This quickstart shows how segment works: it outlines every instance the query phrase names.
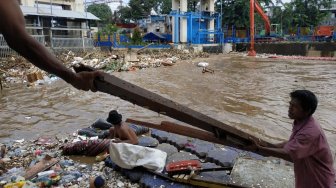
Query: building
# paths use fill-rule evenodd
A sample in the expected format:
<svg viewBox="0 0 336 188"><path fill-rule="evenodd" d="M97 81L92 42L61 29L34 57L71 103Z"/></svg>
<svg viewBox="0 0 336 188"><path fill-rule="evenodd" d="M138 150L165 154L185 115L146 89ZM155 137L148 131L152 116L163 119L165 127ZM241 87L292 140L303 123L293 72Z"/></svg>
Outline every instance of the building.
<svg viewBox="0 0 336 188"><path fill-rule="evenodd" d="M171 31L169 30L170 24L170 20L169 16L165 15L149 15L149 16L143 19L137 21L138 25L139 25L140 29L142 29L144 33L151 33L149 32L158 33L170 33Z"/></svg>
<svg viewBox="0 0 336 188"><path fill-rule="evenodd" d="M90 22L99 20L100 19L90 13L85 11L84 1L82 0L20 0L20 7L25 17L27 31L36 39L40 42L54 50L59 49L77 49L90 48L94 47L91 37L91 30L89 26Z"/></svg>
<svg viewBox="0 0 336 188"><path fill-rule="evenodd" d="M214 9L214 0L201 0L196 12L188 12L187 7L187 0L172 0L172 11L170 15L172 19L172 39L175 44L199 44L203 45L208 44L219 44L223 42L223 33L221 29L221 22L220 15Z"/></svg>
<svg viewBox="0 0 336 188"><path fill-rule="evenodd" d="M330 16L325 19L321 24L322 25L336 26L336 1L333 1L331 5L331 8L327 9L325 8L323 8L320 10L327 11L330 13Z"/></svg>

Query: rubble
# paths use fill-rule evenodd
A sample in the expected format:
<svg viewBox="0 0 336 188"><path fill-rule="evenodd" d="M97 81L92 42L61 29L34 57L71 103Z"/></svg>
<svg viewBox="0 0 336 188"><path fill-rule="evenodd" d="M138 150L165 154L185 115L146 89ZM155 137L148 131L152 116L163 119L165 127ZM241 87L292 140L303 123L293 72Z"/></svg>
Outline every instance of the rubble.
<svg viewBox="0 0 336 188"><path fill-rule="evenodd" d="M163 66L172 66L180 61L193 59L196 58L208 58L210 54L203 52L195 53L189 50L166 49L158 50L151 50L147 49L140 52L129 50L121 50L109 52L105 52L97 50L86 52L76 53L71 51L63 52L59 52L55 54L57 58L63 62L66 67L70 68L79 63L93 67L93 68L105 71L109 73L116 71L134 71L138 69L149 68L155 68ZM5 59L0 59L0 77L3 87L9 87L9 84L25 83L29 86L39 85L51 82L55 80L54 75L51 75L39 69L20 56L13 56Z"/></svg>
<svg viewBox="0 0 336 188"><path fill-rule="evenodd" d="M1 146L0 165L0 187L24 187L28 188L43 187L89 187L90 179L100 177L104 180L107 187L118 187L123 183L122 187L141 187L136 183L132 183L118 172L115 171L111 168L105 166L104 162L83 163L72 159L68 156L62 155L61 150L63 144L71 141L76 137L69 136L64 138L54 138L42 137L36 140L28 141L23 140L7 142Z"/></svg>

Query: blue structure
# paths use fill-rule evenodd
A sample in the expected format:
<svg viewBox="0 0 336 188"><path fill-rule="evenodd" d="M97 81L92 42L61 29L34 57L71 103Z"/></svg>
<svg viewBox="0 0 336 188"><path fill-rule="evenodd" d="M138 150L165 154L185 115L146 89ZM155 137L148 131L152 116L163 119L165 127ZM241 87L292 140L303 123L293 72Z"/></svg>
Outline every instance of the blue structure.
<svg viewBox="0 0 336 188"><path fill-rule="evenodd" d="M127 36L123 35L118 35L118 37L116 33L112 34L114 35L108 35L107 38L105 37L102 38L99 34L95 43L95 46L98 47L103 47L122 48L142 48L146 45L133 45L129 44L130 39ZM168 49L172 47L168 44L153 44L149 46L146 48L161 49ZM167 40L171 39L171 35L167 34L165 35L160 35L162 36ZM119 36L120 43L117 39Z"/></svg>
<svg viewBox="0 0 336 188"><path fill-rule="evenodd" d="M224 39L224 35L221 28L221 21L219 13L213 13L208 11L194 12L181 12L177 10L173 10L170 14L174 19L174 27L173 27L175 35L173 35L173 39L174 43L179 43L180 39L180 19L187 18L187 44L216 44L223 43ZM207 29L208 25L211 20L214 20L214 30Z"/></svg>
<svg viewBox="0 0 336 188"><path fill-rule="evenodd" d="M165 34L159 33L152 32L145 34L143 37L143 41L147 42L151 42L166 43L171 42L171 34Z"/></svg>

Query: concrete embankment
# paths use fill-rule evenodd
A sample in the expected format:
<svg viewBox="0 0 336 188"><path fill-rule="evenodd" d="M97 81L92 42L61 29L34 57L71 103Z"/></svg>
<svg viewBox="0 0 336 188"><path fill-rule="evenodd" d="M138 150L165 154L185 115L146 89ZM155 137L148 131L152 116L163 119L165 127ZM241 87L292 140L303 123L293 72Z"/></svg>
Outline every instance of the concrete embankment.
<svg viewBox="0 0 336 188"><path fill-rule="evenodd" d="M303 43L259 43L255 44L255 48L257 53L277 54L278 55L293 55L306 56L327 57L333 57L336 55L335 50L336 52L336 43L334 42L321 42L309 43L305 43L301 42ZM249 48L250 44L246 43L242 44L236 44L234 48L234 50L239 51L247 51Z"/></svg>

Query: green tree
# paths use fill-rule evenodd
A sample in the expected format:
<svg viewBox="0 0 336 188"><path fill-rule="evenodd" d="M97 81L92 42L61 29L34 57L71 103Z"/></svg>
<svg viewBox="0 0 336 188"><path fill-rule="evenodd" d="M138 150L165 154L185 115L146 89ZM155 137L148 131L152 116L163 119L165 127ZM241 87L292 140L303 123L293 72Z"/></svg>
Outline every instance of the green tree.
<svg viewBox="0 0 336 188"><path fill-rule="evenodd" d="M172 8L172 0L161 0L163 1L159 1L157 5L154 8L155 11L159 14L169 14L171 12Z"/></svg>
<svg viewBox="0 0 336 188"><path fill-rule="evenodd" d="M131 11L130 10L131 15L131 19L134 21L146 17L151 14L151 10L153 9L154 10L158 13L169 13L171 9L171 0L162 0L164 1L158 0L130 0L128 6L130 7Z"/></svg>
<svg viewBox="0 0 336 188"><path fill-rule="evenodd" d="M93 4L88 6L87 11L93 14L99 18L101 23L105 25L106 24L111 23L112 19L112 12L110 8L107 4Z"/></svg>
<svg viewBox="0 0 336 188"><path fill-rule="evenodd" d="M327 11L321 11L321 8L330 8L332 0L294 0L293 2L287 3L282 4L282 7L275 7L273 10L273 14L271 19L271 23L275 23L282 24L282 28L285 33L296 33L298 27L307 27L314 26L312 27L318 26L321 21L328 15Z"/></svg>
<svg viewBox="0 0 336 188"><path fill-rule="evenodd" d="M141 33L139 28L135 28L132 35L132 39L131 40L133 44L141 44L142 40L142 38Z"/></svg>
<svg viewBox="0 0 336 188"><path fill-rule="evenodd" d="M188 10L189 11L195 12L196 11L197 3L200 1L196 0L189 0L187 6L189 7L187 8Z"/></svg>
<svg viewBox="0 0 336 188"><path fill-rule="evenodd" d="M250 9L250 1L248 0L217 0L216 4L215 2L215 7L217 12L221 12L221 5L223 8L222 22L224 25L228 25L230 26L234 25L238 27L249 27L250 19L249 13ZM265 6L265 7L268 6L273 3L272 2L271 0L259 0L260 3ZM255 20L260 20L257 15ZM222 1L222 6L221 4Z"/></svg>
<svg viewBox="0 0 336 188"><path fill-rule="evenodd" d="M124 23L129 23L130 21L131 19L132 21L132 11L130 7L121 7L117 12L117 22Z"/></svg>
<svg viewBox="0 0 336 188"><path fill-rule="evenodd" d="M292 23L293 25L309 27L310 26L316 26L328 15L328 11L321 11L322 8L330 8L331 6L332 0L295 0L290 3L293 11L292 14L293 18Z"/></svg>
<svg viewBox="0 0 336 188"><path fill-rule="evenodd" d="M111 35L117 31L118 29L118 27L114 24L109 24L105 25L105 26L102 30L103 33L106 34Z"/></svg>

